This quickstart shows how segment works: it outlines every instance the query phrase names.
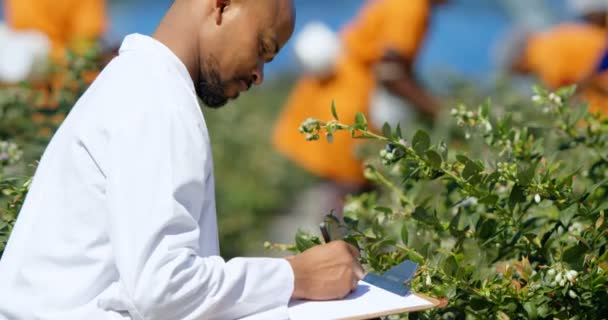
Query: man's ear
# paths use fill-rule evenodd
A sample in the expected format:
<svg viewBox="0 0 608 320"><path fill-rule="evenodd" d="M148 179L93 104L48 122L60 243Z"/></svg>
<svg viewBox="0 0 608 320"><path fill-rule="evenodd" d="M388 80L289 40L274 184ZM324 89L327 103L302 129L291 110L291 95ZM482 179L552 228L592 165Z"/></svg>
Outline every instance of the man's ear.
<svg viewBox="0 0 608 320"><path fill-rule="evenodd" d="M222 21L223 15L226 8L231 4L231 0L215 0L215 6L216 24L219 25L223 22Z"/></svg>

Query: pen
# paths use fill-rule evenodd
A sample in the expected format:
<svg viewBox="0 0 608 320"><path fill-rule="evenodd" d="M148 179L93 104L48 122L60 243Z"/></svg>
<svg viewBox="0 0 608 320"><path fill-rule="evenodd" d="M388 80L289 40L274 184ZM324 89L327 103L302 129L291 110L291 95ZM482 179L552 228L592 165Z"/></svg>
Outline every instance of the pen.
<svg viewBox="0 0 608 320"><path fill-rule="evenodd" d="M331 240L329 233L326 226L325 222L321 222L320 225L320 227L321 233L325 242L325 243L329 243Z"/></svg>

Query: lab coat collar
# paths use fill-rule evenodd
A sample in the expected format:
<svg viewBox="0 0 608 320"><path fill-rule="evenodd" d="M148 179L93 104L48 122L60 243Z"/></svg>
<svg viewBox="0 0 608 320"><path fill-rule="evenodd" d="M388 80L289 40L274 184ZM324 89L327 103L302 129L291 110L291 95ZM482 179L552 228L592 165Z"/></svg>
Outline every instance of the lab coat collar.
<svg viewBox="0 0 608 320"><path fill-rule="evenodd" d="M189 89L195 92L195 89L193 81L184 63L166 46L161 42L151 37L137 33L126 36L120 48L119 55L129 51L144 50L147 54L151 53L155 53L166 60L168 59L188 85Z"/></svg>

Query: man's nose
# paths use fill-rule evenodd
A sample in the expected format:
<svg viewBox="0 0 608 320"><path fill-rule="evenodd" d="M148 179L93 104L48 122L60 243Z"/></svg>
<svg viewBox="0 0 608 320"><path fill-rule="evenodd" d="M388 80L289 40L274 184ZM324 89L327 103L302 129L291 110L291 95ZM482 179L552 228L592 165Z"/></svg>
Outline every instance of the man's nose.
<svg viewBox="0 0 608 320"><path fill-rule="evenodd" d="M262 63L253 71L252 76L253 83L258 86L262 84L264 80L264 64Z"/></svg>

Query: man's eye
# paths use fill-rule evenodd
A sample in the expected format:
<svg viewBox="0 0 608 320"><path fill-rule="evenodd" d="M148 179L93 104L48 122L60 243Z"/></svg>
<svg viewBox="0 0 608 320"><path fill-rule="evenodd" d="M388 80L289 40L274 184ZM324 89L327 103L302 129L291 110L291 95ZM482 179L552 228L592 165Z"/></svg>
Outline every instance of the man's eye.
<svg viewBox="0 0 608 320"><path fill-rule="evenodd" d="M264 43L260 43L259 46L258 52L261 57L263 57L267 54L268 50Z"/></svg>
<svg viewBox="0 0 608 320"><path fill-rule="evenodd" d="M264 43L260 43L259 47L259 51L258 53L261 59L263 59L265 63L267 63L271 62L274 58L275 57L271 56L269 46Z"/></svg>

